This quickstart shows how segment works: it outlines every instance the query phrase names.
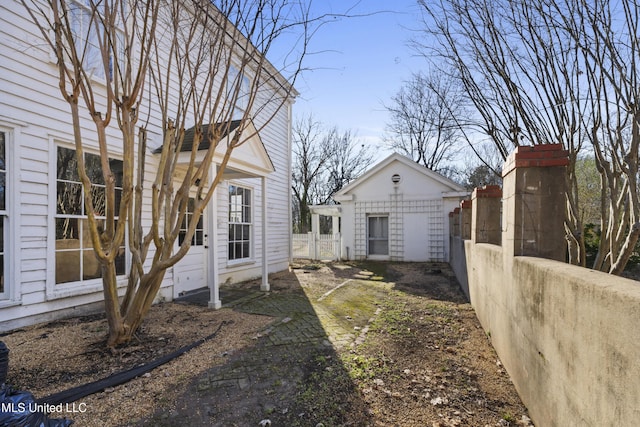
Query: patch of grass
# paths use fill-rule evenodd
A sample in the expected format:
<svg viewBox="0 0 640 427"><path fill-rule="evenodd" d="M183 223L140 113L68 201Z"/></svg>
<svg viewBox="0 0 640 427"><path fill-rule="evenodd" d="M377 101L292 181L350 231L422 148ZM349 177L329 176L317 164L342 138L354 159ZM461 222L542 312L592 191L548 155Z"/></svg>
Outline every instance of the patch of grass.
<svg viewBox="0 0 640 427"><path fill-rule="evenodd" d="M394 336L407 336L411 334L410 326L413 320L413 318L406 304L404 303L396 303L384 302L381 312L372 324L371 330L384 332Z"/></svg>
<svg viewBox="0 0 640 427"><path fill-rule="evenodd" d="M314 306L317 306L326 312L330 314L337 323L343 329L343 333L353 332L354 327L364 327L374 315L378 306L379 301L385 300L388 292L383 285L375 284L368 282L353 281L330 294L322 302L314 302Z"/></svg>
<svg viewBox="0 0 640 427"><path fill-rule="evenodd" d="M386 373L389 371L389 361L382 353L376 357L363 355L359 354L346 354L342 356L342 361L345 367L348 371L350 377L358 381L367 381Z"/></svg>
<svg viewBox="0 0 640 427"><path fill-rule="evenodd" d="M514 423L517 421L514 415L509 412L504 412L502 415L502 419L510 423Z"/></svg>

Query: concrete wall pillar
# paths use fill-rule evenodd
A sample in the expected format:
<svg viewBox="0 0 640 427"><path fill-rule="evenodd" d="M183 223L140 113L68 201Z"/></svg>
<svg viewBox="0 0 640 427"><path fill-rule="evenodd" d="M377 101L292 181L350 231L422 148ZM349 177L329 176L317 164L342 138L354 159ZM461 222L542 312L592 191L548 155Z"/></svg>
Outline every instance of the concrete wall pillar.
<svg viewBox="0 0 640 427"><path fill-rule="evenodd" d="M502 244L506 256L532 256L557 260L565 262L566 256L566 243L564 226L566 195L566 166L568 162L568 154L559 143L531 146L520 146L508 157L503 168L503 221Z"/></svg>
<svg viewBox="0 0 640 427"><path fill-rule="evenodd" d="M450 214L450 235L453 236L460 237L460 209L461 208L457 207Z"/></svg>
<svg viewBox="0 0 640 427"><path fill-rule="evenodd" d="M502 189L497 185L489 185L483 187L474 189L472 193L471 240L475 243L489 243L499 245L501 244L502 231L501 222L501 209Z"/></svg>
<svg viewBox="0 0 640 427"><path fill-rule="evenodd" d="M463 200L460 204L460 234L462 239L466 240L471 239L472 213L472 200Z"/></svg>

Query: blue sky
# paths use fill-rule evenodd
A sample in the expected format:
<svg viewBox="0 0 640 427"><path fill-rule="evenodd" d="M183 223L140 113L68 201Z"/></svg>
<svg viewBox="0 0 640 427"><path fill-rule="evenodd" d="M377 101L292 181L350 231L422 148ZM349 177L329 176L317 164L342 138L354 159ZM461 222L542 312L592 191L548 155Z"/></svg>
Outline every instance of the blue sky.
<svg viewBox="0 0 640 427"><path fill-rule="evenodd" d="M314 118L327 126L337 126L342 130L351 129L362 142L383 148L381 140L387 120L387 114L382 103L389 103L391 98L400 88L403 81L409 79L411 72L427 67L424 58L419 58L407 44L420 24L419 11L415 0L384 1L380 0L343 1L337 0L316 0L315 5L319 12L344 13L348 5L356 5L348 13L352 15L374 15L360 17L340 18L321 28L311 41L310 51L318 53L307 57L305 67L309 67L295 84L300 96L294 106L294 118L313 113Z"/></svg>

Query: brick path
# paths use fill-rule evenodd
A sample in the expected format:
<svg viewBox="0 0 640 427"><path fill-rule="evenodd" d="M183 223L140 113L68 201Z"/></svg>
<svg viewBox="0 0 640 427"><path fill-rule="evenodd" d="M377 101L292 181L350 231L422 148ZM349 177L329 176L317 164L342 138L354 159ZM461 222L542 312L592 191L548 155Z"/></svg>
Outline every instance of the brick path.
<svg viewBox="0 0 640 427"><path fill-rule="evenodd" d="M270 419L274 425L287 425L286 420L292 417L304 417L304 414L292 414L295 400L303 388L306 367L319 357L338 357L334 349L351 345L365 333L368 327L345 327L330 309L330 297L311 302L299 286L295 289L265 293L255 290L235 291L232 302L224 306L248 313L272 316L274 320L266 329L257 333L255 345L230 356L227 363L212 368L194 380L186 394L179 397L176 410L169 413L158 413L143 425L236 426L258 425L262 419ZM347 287L372 286L370 282L359 280L348 280L336 293ZM189 302L205 304L209 294L205 292L198 298L191 297Z"/></svg>

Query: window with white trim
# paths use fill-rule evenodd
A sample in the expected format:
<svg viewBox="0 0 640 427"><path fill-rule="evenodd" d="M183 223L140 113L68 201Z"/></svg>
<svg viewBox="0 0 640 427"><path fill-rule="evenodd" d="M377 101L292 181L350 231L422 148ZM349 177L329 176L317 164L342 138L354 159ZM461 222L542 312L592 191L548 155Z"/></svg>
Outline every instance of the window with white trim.
<svg viewBox="0 0 640 427"><path fill-rule="evenodd" d="M93 0L71 0L68 5L70 16L70 23L73 34L78 56L83 58L83 67L88 74L106 81L105 70L102 58L99 41L99 37L104 35L100 17L96 16L94 20L92 9L92 3L99 14L101 8L107 7L110 3L103 3ZM117 43L119 64L124 64L124 32L121 30L116 30L116 40L113 42ZM109 78L112 78L113 72L113 58L110 53L108 68L110 74ZM120 16L126 16L126 13L119 12ZM122 21L115 25L123 26Z"/></svg>
<svg viewBox="0 0 640 427"><path fill-rule="evenodd" d="M367 219L368 223L368 255L389 255L389 219L388 215L369 215Z"/></svg>
<svg viewBox="0 0 640 427"><path fill-rule="evenodd" d="M181 246L185 239L188 229L190 225L193 221L193 215L195 208L195 198L189 198L186 212L182 222L178 238L179 243ZM200 215L196 227L194 235L191 241L191 246L204 246L204 238L203 215Z"/></svg>
<svg viewBox="0 0 640 427"><path fill-rule="evenodd" d="M6 144L6 133L0 130L0 298L8 298L8 291L6 283L7 261L7 255L8 234L9 230L8 223L8 214L7 185L7 167Z"/></svg>
<svg viewBox="0 0 640 427"><path fill-rule="evenodd" d="M248 106L249 96L249 87L250 85L248 77L241 73L239 69L232 65L230 65L227 82L227 98L231 103L236 96L233 112L232 119L241 119Z"/></svg>
<svg viewBox="0 0 640 427"><path fill-rule="evenodd" d="M228 260L238 260L249 259L251 255L252 216L251 209L252 202L250 189L234 185L229 185L229 227Z"/></svg>
<svg viewBox="0 0 640 427"><path fill-rule="evenodd" d="M85 194L77 169L76 150L64 147L57 146L57 153L56 202L55 225L55 283L80 282L101 277L100 265L95 255L89 231L88 219L84 200ZM106 188L102 172L100 156L92 153L84 153L85 168L92 184L90 195L100 227L104 227L106 208ZM123 161L115 159L109 159L110 166L115 178L115 213L119 208L122 192ZM125 275L125 245L124 241L116 257L116 274Z"/></svg>

